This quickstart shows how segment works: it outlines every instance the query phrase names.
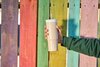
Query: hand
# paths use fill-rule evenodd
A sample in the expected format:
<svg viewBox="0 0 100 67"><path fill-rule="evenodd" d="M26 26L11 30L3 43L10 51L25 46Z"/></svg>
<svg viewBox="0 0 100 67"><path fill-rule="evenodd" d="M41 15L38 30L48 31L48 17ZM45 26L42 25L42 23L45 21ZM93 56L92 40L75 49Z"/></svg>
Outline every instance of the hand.
<svg viewBox="0 0 100 67"><path fill-rule="evenodd" d="M58 42L61 43L62 41L62 36L61 29L62 31L61 27L56 26L58 33ZM46 40L48 39L48 35L49 35L48 31L49 31L45 25L44 31L44 35Z"/></svg>

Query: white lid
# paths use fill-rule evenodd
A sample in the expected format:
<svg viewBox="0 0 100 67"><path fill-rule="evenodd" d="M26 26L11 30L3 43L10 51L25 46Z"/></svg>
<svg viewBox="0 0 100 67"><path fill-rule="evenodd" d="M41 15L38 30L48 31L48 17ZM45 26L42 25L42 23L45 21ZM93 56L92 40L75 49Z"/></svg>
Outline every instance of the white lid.
<svg viewBox="0 0 100 67"><path fill-rule="evenodd" d="M57 20L55 19L47 19L46 22L57 22Z"/></svg>

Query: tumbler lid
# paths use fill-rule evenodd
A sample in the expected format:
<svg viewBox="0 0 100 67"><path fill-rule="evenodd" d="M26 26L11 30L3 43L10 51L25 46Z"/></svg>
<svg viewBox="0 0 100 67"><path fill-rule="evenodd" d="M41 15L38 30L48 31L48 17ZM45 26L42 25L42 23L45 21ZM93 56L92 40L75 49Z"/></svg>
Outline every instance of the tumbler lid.
<svg viewBox="0 0 100 67"><path fill-rule="evenodd" d="M55 19L47 19L46 22L57 22L57 20Z"/></svg>

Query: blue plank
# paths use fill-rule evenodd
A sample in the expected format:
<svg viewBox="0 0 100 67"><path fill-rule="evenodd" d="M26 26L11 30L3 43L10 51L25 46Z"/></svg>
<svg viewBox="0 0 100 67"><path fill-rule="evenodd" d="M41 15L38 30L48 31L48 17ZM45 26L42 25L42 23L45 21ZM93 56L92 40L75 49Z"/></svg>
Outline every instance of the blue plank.
<svg viewBox="0 0 100 67"><path fill-rule="evenodd" d="M70 37L71 36L75 37L79 37L79 33L80 21L79 22L80 18L80 0L69 0L69 13L68 26L68 36ZM79 53L69 50L68 51L68 58L67 56L68 59L67 64L68 66L66 67L78 67Z"/></svg>

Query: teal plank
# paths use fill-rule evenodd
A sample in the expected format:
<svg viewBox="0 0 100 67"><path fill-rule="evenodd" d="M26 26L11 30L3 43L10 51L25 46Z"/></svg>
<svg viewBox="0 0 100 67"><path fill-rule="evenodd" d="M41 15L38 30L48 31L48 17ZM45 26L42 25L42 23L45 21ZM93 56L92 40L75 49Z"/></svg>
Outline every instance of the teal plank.
<svg viewBox="0 0 100 67"><path fill-rule="evenodd" d="M48 67L48 49L47 42L44 37L44 30L45 20L49 18L49 0L39 0L38 3L39 1L38 6L38 47L37 60L37 67Z"/></svg>
<svg viewBox="0 0 100 67"><path fill-rule="evenodd" d="M79 24L80 17L79 19L80 15L80 0L69 0L69 14L68 27L68 36L80 37L79 36L79 28L80 22ZM69 50L68 53L68 63L67 61L68 65L67 67L78 67L79 53L72 51Z"/></svg>

